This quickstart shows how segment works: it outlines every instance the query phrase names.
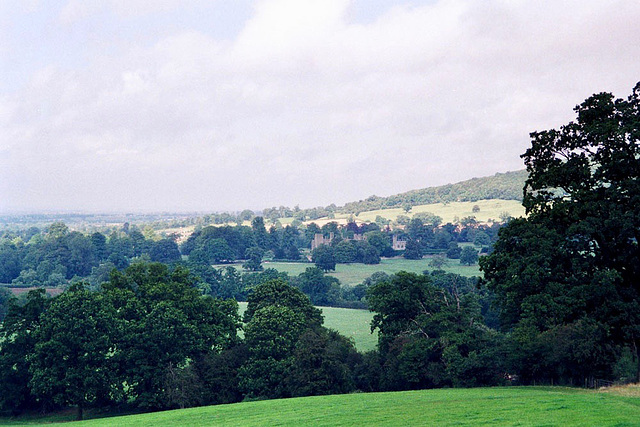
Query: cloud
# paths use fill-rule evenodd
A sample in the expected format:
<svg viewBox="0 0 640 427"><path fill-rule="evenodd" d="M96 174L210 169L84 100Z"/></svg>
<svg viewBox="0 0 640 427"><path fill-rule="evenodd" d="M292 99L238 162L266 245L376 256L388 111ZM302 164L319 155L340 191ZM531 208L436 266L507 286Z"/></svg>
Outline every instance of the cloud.
<svg viewBox="0 0 640 427"><path fill-rule="evenodd" d="M171 12L177 9L194 7L203 2L192 1L188 3L178 0L94 0L90 1L82 0L69 0L64 6L60 12L58 18L61 23L65 25L72 25L82 21L94 15L102 13L106 11L112 13L120 18L130 18L142 16L160 12Z"/></svg>
<svg viewBox="0 0 640 427"><path fill-rule="evenodd" d="M188 25L145 33L158 14L176 14L176 20L183 19L177 2L110 1L89 3L70 1L57 17L74 29L108 9L118 20L139 19L140 34L129 36L119 49L96 53L113 36L109 31L89 37L89 59L82 65L53 64L33 71L29 84L14 94L0 97L1 123L0 142L0 209L71 208L94 210L144 209L151 210L206 210L256 208L282 204L308 206L344 202L374 194L384 195L523 167L519 155L527 148L529 131L559 126L572 118L571 108L593 92L607 90L624 97L638 79L640 47L628 41L640 39L640 5L622 1L613 6L596 1L527 2L444 0L391 7L363 23L352 18L353 2L340 0L314 1L276 0L255 2L252 16L235 37L222 39L202 28Z"/></svg>

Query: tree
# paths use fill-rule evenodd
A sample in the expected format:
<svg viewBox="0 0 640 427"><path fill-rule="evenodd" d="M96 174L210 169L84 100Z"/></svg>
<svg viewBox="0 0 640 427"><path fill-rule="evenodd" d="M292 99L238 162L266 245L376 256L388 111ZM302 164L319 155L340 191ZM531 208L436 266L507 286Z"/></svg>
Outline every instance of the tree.
<svg viewBox="0 0 640 427"><path fill-rule="evenodd" d="M110 396L119 393L122 383L116 375L114 352L115 346L114 335L117 329L115 312L112 307L103 303L103 295L88 291L81 285L73 285L69 290L56 298L48 309L41 317L38 328L34 332L36 342L29 369L32 376L29 382L31 391L38 396L50 398L59 405L77 405L77 419L82 421L84 408L93 403L109 400Z"/></svg>
<svg viewBox="0 0 640 427"><path fill-rule="evenodd" d="M0 325L8 311L9 307L9 302L12 297L12 294L10 290L4 287L0 287Z"/></svg>
<svg viewBox="0 0 640 427"><path fill-rule="evenodd" d="M473 247L469 246L465 246L462 250L460 254L460 263L464 265L470 265L474 264L478 262L478 253Z"/></svg>
<svg viewBox="0 0 640 427"><path fill-rule="evenodd" d="M235 255L233 249L229 245L226 240L220 238L216 238L207 244L206 249L209 253L210 259L217 263L227 262L231 262L235 259Z"/></svg>
<svg viewBox="0 0 640 427"><path fill-rule="evenodd" d="M244 314L244 322L248 324L251 320L255 311L266 306L277 305L288 307L297 313L302 313L305 323L314 326L320 326L323 321L321 311L313 306L307 296L299 290L289 285L281 279L277 279L269 281L258 286L249 294L247 308Z"/></svg>
<svg viewBox="0 0 640 427"><path fill-rule="evenodd" d="M20 306L14 298L10 300L7 314L0 327L0 409L16 413L25 409L32 409L36 406L29 387L30 376L29 371L29 361L33 354L37 340L33 333L38 327L41 315L45 310L49 302L45 295L45 289L36 289L28 292L25 304ZM43 399L40 403L45 407L47 401Z"/></svg>
<svg viewBox="0 0 640 427"><path fill-rule="evenodd" d="M640 268L640 94L640 82L627 99L616 99L609 93L595 94L576 107L577 119L560 128L531 133L532 145L523 155L529 176L525 184L523 201L528 217L524 219L513 219L501 230L494 252L480 262L488 287L495 292L505 327L513 329L521 347L527 346L538 351L538 367L543 363L565 381L580 380L594 375L613 378L613 360L630 351L634 353L637 365L636 376L640 374ZM576 359L558 358L543 350L543 345L565 349L572 345L559 342L565 339L579 347L586 330L594 332L600 355L581 366ZM536 379L539 373L528 371L529 379Z"/></svg>
<svg viewBox="0 0 640 427"><path fill-rule="evenodd" d="M265 252L261 248L257 247L250 247L245 252L245 258L248 260L243 264L243 268L252 271L261 271L263 268L261 264L262 262L262 258Z"/></svg>
<svg viewBox="0 0 640 427"><path fill-rule="evenodd" d="M254 217L251 222L251 226L253 231L254 238L257 246L264 250L268 250L269 246L269 237L266 230L263 217Z"/></svg>
<svg viewBox="0 0 640 427"><path fill-rule="evenodd" d="M181 258L180 252L178 246L174 240L168 239L163 239L153 243L149 254L153 262L171 263L172 262L179 261Z"/></svg>
<svg viewBox="0 0 640 427"><path fill-rule="evenodd" d="M215 299L208 296L202 296L195 279L185 268L177 267L171 271L165 264L151 263L142 263L133 265L123 272L114 271L108 284L102 286L118 316L127 326L116 343L116 347L122 350L119 360L122 378L129 385L125 397L141 408L167 408L176 403L188 406L198 403L198 398L187 402L182 398L169 402L165 390L174 368L179 375L173 380L181 380L183 375L189 375L193 372L184 371L191 360L199 360L211 352L220 352L236 344L239 319L236 301Z"/></svg>
<svg viewBox="0 0 640 427"><path fill-rule="evenodd" d="M451 242L446 253L447 258L452 259L459 259L461 255L462 251L462 248L455 242Z"/></svg>
<svg viewBox="0 0 640 427"><path fill-rule="evenodd" d="M336 263L348 263L357 262L358 256L358 249L355 242L352 240L342 240L334 246L332 246L334 257ZM319 255L315 254L316 258Z"/></svg>
<svg viewBox="0 0 640 427"><path fill-rule="evenodd" d="M243 221L250 221L255 215L253 211L245 209L238 215L238 218Z"/></svg>
<svg viewBox="0 0 640 427"><path fill-rule="evenodd" d="M393 256L393 248L392 250L390 239L388 234L378 231L373 231L366 233L366 241L377 250L378 256L382 256L387 257Z"/></svg>
<svg viewBox="0 0 640 427"><path fill-rule="evenodd" d="M439 269L443 267L446 263L446 258L443 254L438 254L433 256L429 264L429 266Z"/></svg>
<svg viewBox="0 0 640 427"><path fill-rule="evenodd" d="M409 259L421 259L424 254L424 250L422 244L416 240L411 238L407 241L406 248L404 254L404 258Z"/></svg>
<svg viewBox="0 0 640 427"><path fill-rule="evenodd" d="M247 308L244 317L246 323L245 334L249 355L247 362L239 370L240 387L249 397L278 398L291 396L290 388L286 386L285 380L294 361L293 353L299 338L305 330L319 328L323 322L320 312L302 292L280 280L274 280L260 285L249 295Z"/></svg>
<svg viewBox="0 0 640 427"><path fill-rule="evenodd" d="M334 248L330 246L326 245L321 245L315 249L312 253L312 260L316 265L319 268L326 272L328 271L335 270L336 264L336 260Z"/></svg>
<svg viewBox="0 0 640 427"><path fill-rule="evenodd" d="M491 239L490 237L486 232L482 231L478 231L474 239L474 245L481 246L485 246L490 244L491 243Z"/></svg>
<svg viewBox="0 0 640 427"><path fill-rule="evenodd" d="M352 342L335 331L323 329L307 329L299 338L293 353L293 359L285 381L292 396L303 396L348 393L355 388L352 371L354 366L359 360L359 356Z"/></svg>
<svg viewBox="0 0 640 427"><path fill-rule="evenodd" d="M340 286L338 279L325 275L321 269L317 267L309 267L295 279L293 283L306 295L308 296L313 304L323 306L332 306L338 298Z"/></svg>
<svg viewBox="0 0 640 427"><path fill-rule="evenodd" d="M0 283L9 283L20 275L21 269L21 259L18 250L15 245L5 242L0 242Z"/></svg>
<svg viewBox="0 0 640 427"><path fill-rule="evenodd" d="M367 264L380 264L380 256L376 248L374 247L366 241L362 242L358 242L358 255L362 263Z"/></svg>
<svg viewBox="0 0 640 427"><path fill-rule="evenodd" d="M378 347L382 361L383 371L381 376L382 388L394 390L437 387L454 385L463 386L496 384L499 380L502 367L500 360L496 356L499 347L493 333L483 325L477 295L471 290L458 285L456 280L447 281L446 286L435 287L430 276L401 272L391 276L390 280L377 283L369 288L367 294L370 309L375 313L372 322L372 330L379 329Z"/></svg>

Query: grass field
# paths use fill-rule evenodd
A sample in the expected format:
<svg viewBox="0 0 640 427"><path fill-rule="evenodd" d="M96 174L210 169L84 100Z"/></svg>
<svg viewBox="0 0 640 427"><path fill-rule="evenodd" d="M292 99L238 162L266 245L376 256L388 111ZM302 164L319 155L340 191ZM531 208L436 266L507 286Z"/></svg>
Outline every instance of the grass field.
<svg viewBox="0 0 640 427"><path fill-rule="evenodd" d="M502 388L445 389L382 393L362 393L239 403L91 420L72 424L79 426L209 426L213 425L236 426L411 426L425 425L446 426L506 425L533 426L638 426L640 422L640 398L584 390L555 387L504 387ZM19 424L32 424L36 421L49 422L49 417L38 420L25 420ZM0 419L0 424L12 424L9 419Z"/></svg>
<svg viewBox="0 0 640 427"><path fill-rule="evenodd" d="M389 274L393 274L402 271L421 273L425 270L434 270L429 266L430 260L429 256L419 260L409 260L402 258L396 258L382 259L380 264L374 265L369 265L357 263L353 264L337 264L335 272L330 272L329 275L338 278L343 285L357 285L377 271L383 271ZM290 275L295 276L305 271L306 268L313 266L313 264L307 263L266 262L262 265L266 268L274 268L277 270L286 272ZM482 276L477 265L469 266L460 265L459 260L447 260L446 265L442 267L443 270L465 276Z"/></svg>
<svg viewBox="0 0 640 427"><path fill-rule="evenodd" d="M341 308L333 307L317 307L322 310L324 318L324 326L336 330L341 334L353 340L358 351L365 352L374 349L377 343L377 332L371 335L370 328L371 321L373 317L373 313L367 310ZM242 314L246 310L247 302L239 302L239 312Z"/></svg>

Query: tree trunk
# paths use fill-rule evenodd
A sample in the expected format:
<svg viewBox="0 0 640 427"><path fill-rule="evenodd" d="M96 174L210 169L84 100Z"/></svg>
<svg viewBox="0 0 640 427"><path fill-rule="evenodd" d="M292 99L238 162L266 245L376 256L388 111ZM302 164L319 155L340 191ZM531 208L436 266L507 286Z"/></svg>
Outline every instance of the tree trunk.
<svg viewBox="0 0 640 427"><path fill-rule="evenodd" d="M633 340L633 344L635 352L636 361L637 365L636 380L637 383L640 383L640 347L638 343L639 340Z"/></svg>
<svg viewBox="0 0 640 427"><path fill-rule="evenodd" d="M82 421L83 419L83 407L81 403L77 405L77 415L76 420L78 421Z"/></svg>

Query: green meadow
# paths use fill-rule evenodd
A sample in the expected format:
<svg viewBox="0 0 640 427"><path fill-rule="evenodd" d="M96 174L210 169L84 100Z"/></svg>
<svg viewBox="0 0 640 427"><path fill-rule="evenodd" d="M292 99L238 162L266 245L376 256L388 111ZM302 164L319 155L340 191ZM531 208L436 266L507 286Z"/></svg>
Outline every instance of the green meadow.
<svg viewBox="0 0 640 427"><path fill-rule="evenodd" d="M346 264L337 264L335 271L328 273L328 275L338 278L342 284L351 286L359 284L365 279L374 273L381 271L392 274L402 271L421 273L426 270L432 271L434 268L429 265L431 260L430 256L419 260L409 260L399 257L397 258L382 258L380 264L369 265L360 263ZM292 276L296 276L305 271L305 269L315 264L309 263L281 262L263 262L264 268L273 268L277 270L286 272ZM460 264L459 260L447 259L442 269L448 272L454 273L469 277L472 276L481 276L478 265L466 266Z"/></svg>
<svg viewBox="0 0 640 427"><path fill-rule="evenodd" d="M324 326L337 331L347 337L353 339L355 345L359 352L365 352L376 348L378 336L377 331L372 335L370 328L373 313L367 310L330 307L317 307L322 310L324 318ZM247 302L239 302L239 312L242 314L246 310Z"/></svg>
<svg viewBox="0 0 640 427"><path fill-rule="evenodd" d="M628 397L588 390L554 387L497 387L499 388L447 389L378 393L362 393L248 402L90 420L72 424L79 426L210 426L214 425L235 426L417 426L476 426L480 425L519 426L640 426L640 397ZM25 419L12 424L32 424L62 420L49 418ZM12 419L0 419L0 424L11 425Z"/></svg>

